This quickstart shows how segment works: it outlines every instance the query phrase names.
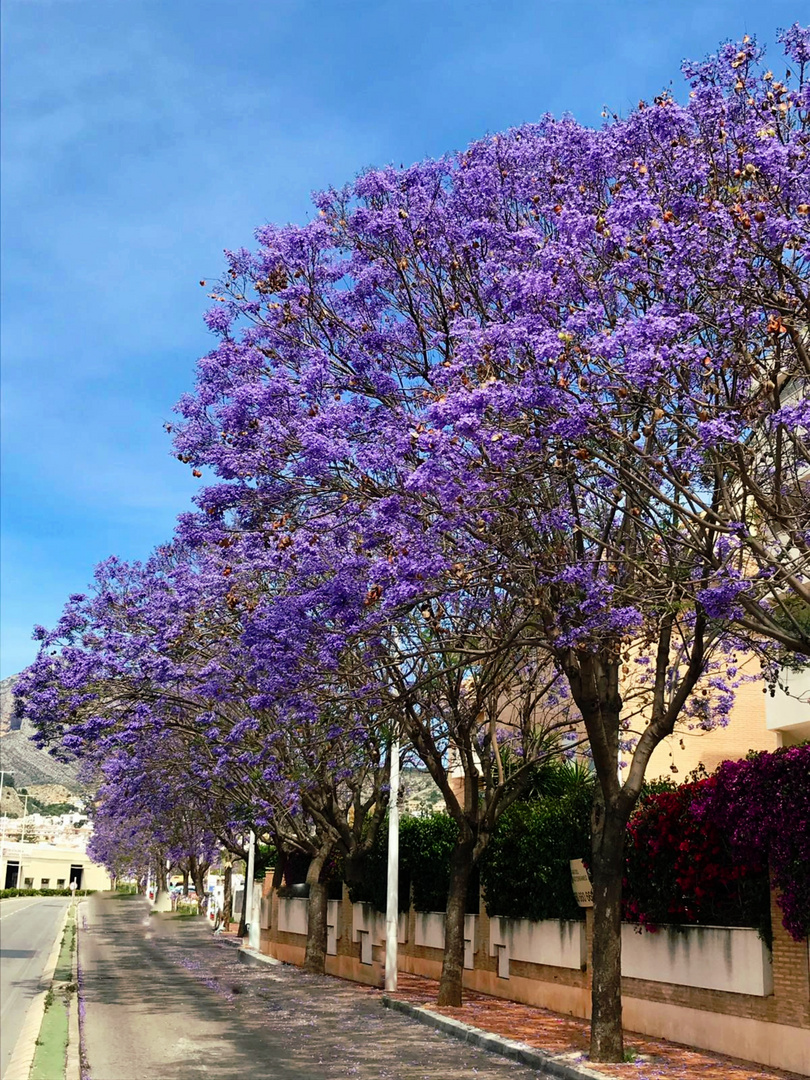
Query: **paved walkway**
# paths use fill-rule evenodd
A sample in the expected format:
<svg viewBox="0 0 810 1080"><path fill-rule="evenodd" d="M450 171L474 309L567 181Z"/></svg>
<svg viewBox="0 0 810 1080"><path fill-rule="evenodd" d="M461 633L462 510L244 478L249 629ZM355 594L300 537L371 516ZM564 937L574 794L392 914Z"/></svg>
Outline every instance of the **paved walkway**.
<svg viewBox="0 0 810 1080"><path fill-rule="evenodd" d="M574 1065L580 1063L604 1075L625 1080L729 1080L807 1080L799 1074L773 1069L717 1054L695 1050L687 1046L631 1032L625 1032L625 1049L636 1053L636 1059L623 1065L590 1064L587 1057L590 1035L589 1022L546 1009L523 1005L481 993L465 992L464 1003L460 1008L438 1007L436 1003L438 984L435 980L400 972L397 993L389 995L451 1018L486 1032L523 1042L549 1054L565 1054L567 1063ZM384 995L381 989L350 982L353 990L379 1000ZM233 934L222 935L222 939L237 947L242 941Z"/></svg>
<svg viewBox="0 0 810 1080"><path fill-rule="evenodd" d="M578 1060L606 1076L635 1080L736 1080L805 1080L796 1074L744 1062L721 1055L698 1051L675 1043L630 1032L625 1032L626 1050L636 1052L636 1061L622 1065L590 1065L586 1057L590 1035L588 1022L540 1008L522 1005L484 994L466 992L464 1004L459 1009L435 1006L438 984L430 979L400 973L397 992L391 995L491 1033L523 1042L551 1054L575 1051L580 1055ZM381 996L381 991L367 987L357 987L374 996ZM576 1059L568 1059L569 1063L576 1064Z"/></svg>
<svg viewBox="0 0 810 1080"><path fill-rule="evenodd" d="M530 1080L541 1074L530 1068L477 1049L381 1007L382 990L328 977L313 977L289 965L249 965L239 962L233 935L214 936L204 921L168 915L150 916L145 901L94 898L83 906L88 924L80 939L85 1047L90 1068L85 1080L145 1080L158 1075L163 1080L241 1080L258 1072L269 1080L331 1080L348 1076L360 1080ZM437 983L417 976L401 975L397 997L489 1032L525 1042L550 1054L565 1053L567 1063L587 1065L588 1024L581 1020L471 992L460 1009L435 1007ZM638 1055L630 1064L590 1066L613 1080L800 1080L795 1075L627 1032L627 1047Z"/></svg>
<svg viewBox="0 0 810 1080"><path fill-rule="evenodd" d="M241 1080L255 1076L275 1080L454 1080L536 1080L537 1072L465 1044L383 1009L378 999L358 993L356 985L327 977L313 977L287 965L253 967L239 962L235 947L214 937L202 920L167 915L151 916L145 901L94 897L80 905L80 980L83 1009L83 1041L90 1080Z"/></svg>

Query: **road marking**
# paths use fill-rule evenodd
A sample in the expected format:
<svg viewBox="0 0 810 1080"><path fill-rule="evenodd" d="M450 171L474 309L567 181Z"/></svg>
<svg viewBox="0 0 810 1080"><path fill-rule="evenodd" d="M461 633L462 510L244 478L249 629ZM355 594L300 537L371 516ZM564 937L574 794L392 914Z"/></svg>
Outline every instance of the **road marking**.
<svg viewBox="0 0 810 1080"><path fill-rule="evenodd" d="M42 902L46 898L38 898L31 903L17 908L5 915L0 916L0 921L4 920L21 911L27 910L30 907Z"/></svg>
<svg viewBox="0 0 810 1080"><path fill-rule="evenodd" d="M40 978L40 992L33 998L4 1075L2 1080L28 1080L31 1070L44 1014L46 994L52 983L61 948L63 935L70 910L69 905L57 933L51 953Z"/></svg>

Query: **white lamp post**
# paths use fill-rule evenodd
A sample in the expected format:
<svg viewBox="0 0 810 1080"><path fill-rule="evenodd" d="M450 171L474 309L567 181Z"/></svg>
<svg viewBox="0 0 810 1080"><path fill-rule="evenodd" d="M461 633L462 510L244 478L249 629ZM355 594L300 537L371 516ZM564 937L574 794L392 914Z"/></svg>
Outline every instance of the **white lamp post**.
<svg viewBox="0 0 810 1080"><path fill-rule="evenodd" d="M255 889L254 885L256 833L251 829L249 836L248 856L244 892L245 918L248 924L248 946L258 952L260 939L260 927L255 908Z"/></svg>
<svg viewBox="0 0 810 1080"><path fill-rule="evenodd" d="M6 816L2 809L2 805L4 785L5 770L0 770L0 815L1 813L3 818L2 825L2 833L0 833L0 865L2 862L5 840Z"/></svg>
<svg viewBox="0 0 810 1080"><path fill-rule="evenodd" d="M26 793L23 798L24 798L24 810L21 828L20 843L24 843L27 813L27 806L29 797Z"/></svg>
<svg viewBox="0 0 810 1080"><path fill-rule="evenodd" d="M388 845L386 922L385 973L385 989L390 992L397 991L398 937L398 911L399 807L398 803L399 787L399 742L396 736L391 741L390 754Z"/></svg>

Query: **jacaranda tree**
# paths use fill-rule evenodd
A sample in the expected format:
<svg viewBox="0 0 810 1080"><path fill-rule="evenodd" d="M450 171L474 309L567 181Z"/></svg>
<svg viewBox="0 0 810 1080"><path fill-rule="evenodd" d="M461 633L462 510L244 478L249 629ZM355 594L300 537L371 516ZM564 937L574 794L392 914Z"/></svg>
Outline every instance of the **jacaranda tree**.
<svg viewBox="0 0 810 1080"><path fill-rule="evenodd" d="M224 481L207 500L211 517L246 513L275 526L279 545L303 528L317 550L324 515L344 511L370 564L366 600L388 611L448 587L461 574L467 588L494 581L536 607L530 639L564 675L588 733L600 783L593 823L595 913L592 1057L621 1059L619 919L623 834L653 749L685 714L704 727L725 719L741 632L769 637L796 651L808 641L785 595L807 600L807 527L800 469L806 411L807 121L807 34L796 26L782 36L793 68L782 82L761 67L757 45L748 39L685 71L691 87L685 105L668 93L595 131L551 119L492 137L451 158L368 172L348 187L316 198L317 218L303 227L261 228L256 252L232 252L207 322L221 342L200 365L197 390L182 401L176 453L191 466L212 468ZM625 727L621 677L635 671L648 690L646 709L623 783L616 774ZM273 512L282 492L300 508L292 528ZM706 698L693 694L711 679Z"/></svg>
<svg viewBox="0 0 810 1080"><path fill-rule="evenodd" d="M537 672L559 678L587 736L598 779L593 818L594 950L592 1058L621 1061L620 922L624 835L653 750L681 721L706 728L727 721L742 650L758 652L766 677L808 649L807 391L810 90L810 34L796 25L781 35L791 69L781 80L763 67L760 49L748 38L685 70L690 89L683 104L668 92L596 130L553 118L492 136L442 160L369 171L344 189L320 194L308 225L260 228L255 251L230 252L206 320L218 343L200 363L195 391L180 402L174 445L181 461L215 475L178 531L186 568L150 567L151 583L121 579L92 599L73 598L25 683L44 735L59 728L65 706L75 722L67 744L126 729L130 739L181 729L233 802L270 821L280 806L302 807L307 785L278 767L275 746L311 722L313 740L341 746L347 770L358 764L349 744L364 745L357 718L386 714L391 697L413 700L413 685L390 665L391 647L434 660L451 616L487 596L520 612L519 629L474 656L476 635L466 636L467 660L452 661L452 639L430 687L465 667L457 698L432 691L429 711L463 713L487 664L517 671L526 655ZM459 745L470 792L487 768L498 770L498 723L480 726L476 754ZM115 684L117 697L98 709L99 691ZM358 679L357 655L370 656L369 677Z"/></svg>

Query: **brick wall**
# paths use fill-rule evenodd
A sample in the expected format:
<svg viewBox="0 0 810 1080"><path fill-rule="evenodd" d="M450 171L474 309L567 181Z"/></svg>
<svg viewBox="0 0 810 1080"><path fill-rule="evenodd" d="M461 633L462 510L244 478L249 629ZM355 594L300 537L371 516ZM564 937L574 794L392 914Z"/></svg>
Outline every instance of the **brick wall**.
<svg viewBox="0 0 810 1080"><path fill-rule="evenodd" d="M773 1019L776 1023L810 1029L810 955L807 941L796 943L783 927L781 910L778 905L776 894L771 892L771 918L773 930L773 968L774 990L773 998L775 1005Z"/></svg>

